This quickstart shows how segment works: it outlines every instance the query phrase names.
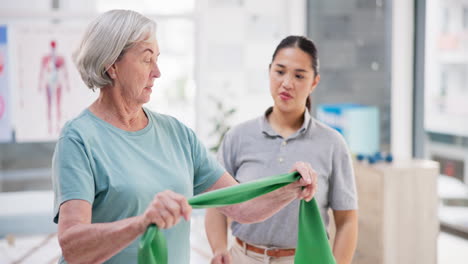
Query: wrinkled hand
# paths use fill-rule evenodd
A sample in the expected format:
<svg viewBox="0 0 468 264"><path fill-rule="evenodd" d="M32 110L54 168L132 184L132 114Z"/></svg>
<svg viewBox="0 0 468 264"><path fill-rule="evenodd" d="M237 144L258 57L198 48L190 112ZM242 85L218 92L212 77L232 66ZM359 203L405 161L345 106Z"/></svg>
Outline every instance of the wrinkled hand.
<svg viewBox="0 0 468 264"><path fill-rule="evenodd" d="M150 224L154 223L161 229L166 229L176 225L180 220L183 216L187 222L190 218L192 207L188 203L187 199L182 195L169 190L166 190L155 195L155 196L143 215L143 221L145 228Z"/></svg>
<svg viewBox="0 0 468 264"><path fill-rule="evenodd" d="M211 261L211 264L232 264L232 261L230 253L226 250L221 252L215 253L215 254Z"/></svg>
<svg viewBox="0 0 468 264"><path fill-rule="evenodd" d="M318 184L317 185L318 178L317 174L310 164L305 162L297 162L292 166L291 172L296 171L303 177L299 180L286 186L289 191L295 191L298 199L303 199L307 201L307 202L311 200L316 193Z"/></svg>

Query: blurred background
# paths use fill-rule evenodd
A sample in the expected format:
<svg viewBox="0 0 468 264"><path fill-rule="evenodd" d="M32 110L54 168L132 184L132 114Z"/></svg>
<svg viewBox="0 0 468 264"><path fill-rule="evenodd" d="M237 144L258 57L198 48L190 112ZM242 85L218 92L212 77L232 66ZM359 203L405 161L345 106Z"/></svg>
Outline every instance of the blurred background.
<svg viewBox="0 0 468 264"><path fill-rule="evenodd" d="M287 34L306 35L316 43L319 51L321 82L312 96L312 115L342 132L355 158L355 166L360 202L360 229L358 249L353 263L466 263L468 253L468 0L174 0L170 1L148 0L34 0L0 0L0 263L56 263L60 253L52 217L53 196L51 182L51 160L58 135L63 124L86 108L97 96L83 84L70 58L87 24L97 15L111 9L130 9L140 12L156 21L161 54L159 62L162 77L156 80L151 101L146 105L149 109L174 116L193 129L206 145L215 151L223 132L231 126L260 115L272 102L269 92L268 68L274 48ZM203 210L195 211L192 223L192 263L208 263L211 255L203 229ZM45 85L51 81L62 88L60 94L53 93L48 101ZM52 71L48 66L49 58L57 58L60 62Z"/></svg>

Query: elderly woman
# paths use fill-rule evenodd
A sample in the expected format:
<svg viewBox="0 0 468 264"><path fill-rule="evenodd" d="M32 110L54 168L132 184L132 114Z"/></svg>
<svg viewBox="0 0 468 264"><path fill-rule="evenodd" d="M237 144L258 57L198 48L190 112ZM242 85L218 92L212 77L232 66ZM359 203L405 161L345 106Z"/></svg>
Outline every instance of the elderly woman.
<svg viewBox="0 0 468 264"><path fill-rule="evenodd" d="M83 80L90 89L100 89L99 98L77 117L66 124L57 144L53 160L53 181L55 196L55 221L58 225L58 236L63 255L59 263L137 263L137 240L151 223L164 230L168 243L169 263L176 264L189 263L189 221L191 210L186 198L200 193L238 184L230 174L225 171L208 152L191 130L172 117L152 112L142 106L150 100L154 79L161 77L157 62L160 53L155 34L156 23L133 11L115 10L104 13L91 23L86 32L79 48L75 55L75 62ZM294 165L292 170L296 170L302 175L302 179L276 191L245 203L221 208L221 212L237 221L246 223L264 220L297 198L311 200L316 190L316 174L308 164L300 162Z"/></svg>

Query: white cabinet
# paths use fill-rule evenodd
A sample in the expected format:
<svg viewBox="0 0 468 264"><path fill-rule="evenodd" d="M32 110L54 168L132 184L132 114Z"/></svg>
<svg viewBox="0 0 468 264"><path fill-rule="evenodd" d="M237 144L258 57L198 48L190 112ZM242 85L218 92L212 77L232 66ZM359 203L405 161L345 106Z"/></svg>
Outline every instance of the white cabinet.
<svg viewBox="0 0 468 264"><path fill-rule="evenodd" d="M354 259L353 264L412 264L416 263L437 264L437 238L439 230L438 214L437 179L439 172L438 163L431 161L415 160L403 162L386 163L371 165L356 162L354 165L356 177L356 181L359 198L359 230L358 245Z"/></svg>

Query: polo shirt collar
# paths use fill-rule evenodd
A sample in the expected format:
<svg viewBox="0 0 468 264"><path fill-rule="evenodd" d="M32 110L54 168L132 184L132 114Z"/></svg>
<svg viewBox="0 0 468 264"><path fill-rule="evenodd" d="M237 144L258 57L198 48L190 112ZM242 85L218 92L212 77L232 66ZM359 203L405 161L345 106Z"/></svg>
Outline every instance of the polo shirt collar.
<svg viewBox="0 0 468 264"><path fill-rule="evenodd" d="M269 114L273 111L273 107L269 107L261 118L261 125L262 133L272 137L280 136L277 132L273 130L273 129L269 123L267 118ZM307 109L304 113L304 121L300 129L294 134L290 137L294 137L298 135L296 134L301 134L306 132L311 122L311 118L310 114L308 110Z"/></svg>

